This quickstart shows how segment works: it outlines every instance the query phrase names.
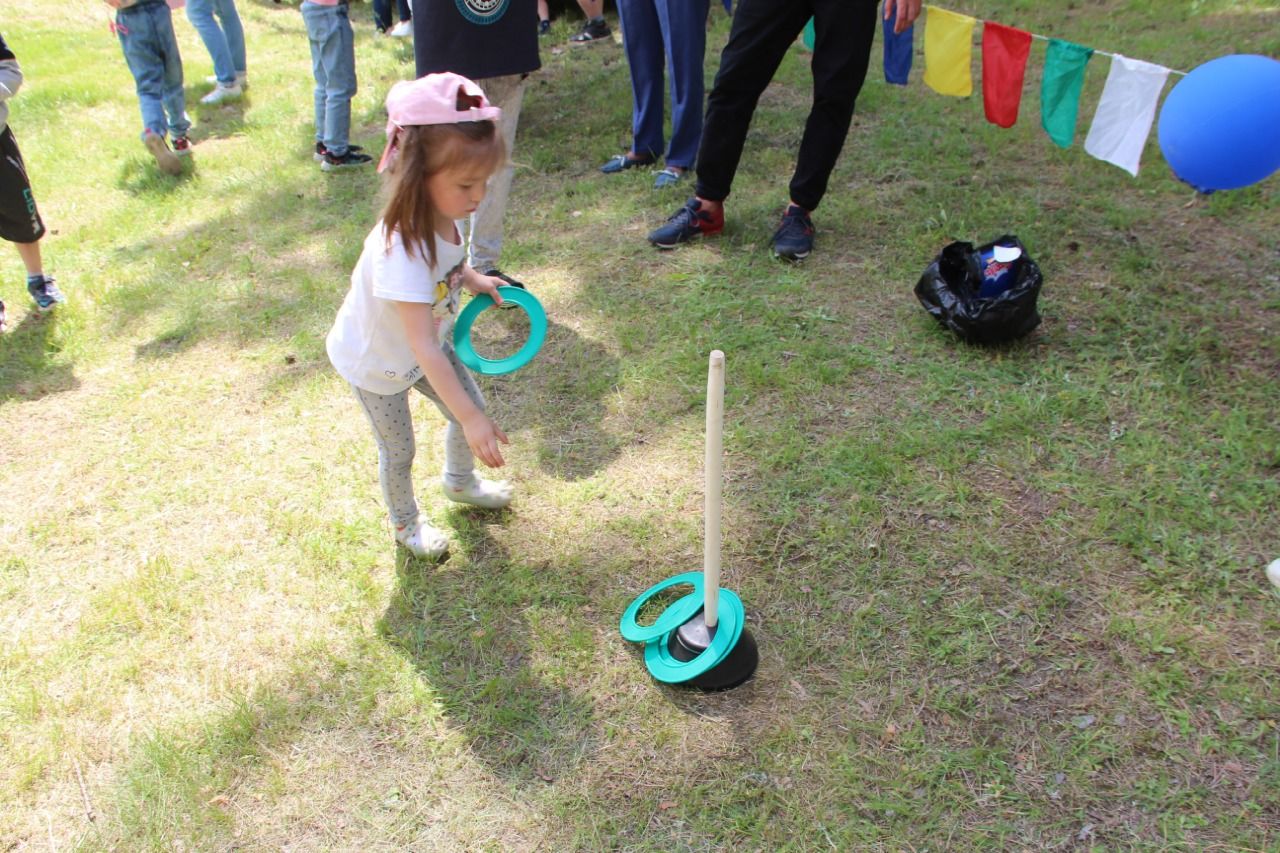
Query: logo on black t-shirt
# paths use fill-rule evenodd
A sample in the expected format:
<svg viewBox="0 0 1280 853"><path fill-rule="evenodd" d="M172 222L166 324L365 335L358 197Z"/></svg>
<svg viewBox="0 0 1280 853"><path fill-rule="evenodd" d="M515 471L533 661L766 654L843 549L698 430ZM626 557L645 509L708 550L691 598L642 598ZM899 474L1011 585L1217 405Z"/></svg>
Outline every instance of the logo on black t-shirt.
<svg viewBox="0 0 1280 853"><path fill-rule="evenodd" d="M483 25L491 24L501 19L509 5L510 0L455 0L457 6L462 15L472 23Z"/></svg>

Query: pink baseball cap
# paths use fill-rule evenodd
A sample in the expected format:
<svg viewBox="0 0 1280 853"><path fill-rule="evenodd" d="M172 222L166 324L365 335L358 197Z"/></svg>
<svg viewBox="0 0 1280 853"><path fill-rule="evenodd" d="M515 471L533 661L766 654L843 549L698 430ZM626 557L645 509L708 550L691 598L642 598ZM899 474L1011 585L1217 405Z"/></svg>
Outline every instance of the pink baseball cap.
<svg viewBox="0 0 1280 853"><path fill-rule="evenodd" d="M385 101L389 119L386 127L387 145L378 165L378 172L384 171L393 160L398 148L399 131L405 127L483 121L498 121L501 117L501 109L491 105L481 88L474 82L456 73L445 72L429 74L415 80L398 82L391 89Z"/></svg>

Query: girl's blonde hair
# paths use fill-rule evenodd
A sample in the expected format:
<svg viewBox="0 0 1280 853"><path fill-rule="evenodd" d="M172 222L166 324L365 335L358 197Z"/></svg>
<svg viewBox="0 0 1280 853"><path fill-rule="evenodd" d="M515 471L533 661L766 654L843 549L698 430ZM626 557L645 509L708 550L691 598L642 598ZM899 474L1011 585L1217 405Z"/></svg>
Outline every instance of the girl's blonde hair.
<svg viewBox="0 0 1280 853"><path fill-rule="evenodd" d="M490 176L506 163L507 154L505 144L494 121L480 121L449 124L408 126L400 129L396 159L386 173L388 177L384 187L385 202L381 216L388 248L393 232L399 231L406 251L411 258L420 247L425 247L427 260L433 267L436 263L435 225L438 215L427 189L427 179L445 170L474 168Z"/></svg>

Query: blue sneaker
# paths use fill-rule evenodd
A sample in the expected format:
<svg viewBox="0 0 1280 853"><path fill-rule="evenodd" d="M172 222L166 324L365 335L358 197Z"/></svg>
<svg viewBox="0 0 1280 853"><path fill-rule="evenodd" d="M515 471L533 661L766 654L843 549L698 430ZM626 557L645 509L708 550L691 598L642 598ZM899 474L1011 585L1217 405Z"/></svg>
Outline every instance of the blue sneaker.
<svg viewBox="0 0 1280 853"><path fill-rule="evenodd" d="M791 203L787 209L777 230L773 236L773 253L776 257L793 261L804 260L813 250L814 227L807 211Z"/></svg>
<svg viewBox="0 0 1280 853"><path fill-rule="evenodd" d="M54 277L50 276L42 276L36 279L28 279L27 288L41 312L46 312L53 308L56 304L65 302L65 298L56 285Z"/></svg>
<svg viewBox="0 0 1280 853"><path fill-rule="evenodd" d="M695 196L667 220L665 224L648 235L648 239L656 248L669 249L680 243L686 242L697 236L708 236L719 233L724 229L723 208L714 213L702 210L702 204Z"/></svg>

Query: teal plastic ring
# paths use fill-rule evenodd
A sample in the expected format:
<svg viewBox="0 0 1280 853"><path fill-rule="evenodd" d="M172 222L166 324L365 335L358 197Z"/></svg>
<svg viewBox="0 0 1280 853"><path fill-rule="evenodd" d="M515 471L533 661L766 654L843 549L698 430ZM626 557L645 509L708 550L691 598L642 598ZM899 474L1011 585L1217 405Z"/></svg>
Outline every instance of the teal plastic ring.
<svg viewBox="0 0 1280 853"><path fill-rule="evenodd" d="M741 638L745 617L745 612L741 601L732 590L720 588L718 602L718 624L711 642L705 650L692 660L684 662L670 654L667 636L648 642L645 647L645 663L654 678L665 683L681 683L698 677L723 661Z"/></svg>
<svg viewBox="0 0 1280 853"><path fill-rule="evenodd" d="M471 328L476 316L496 303L488 294L481 294L472 299L463 309L457 319L453 335L454 347L460 361L470 369L485 375L498 375L512 372L524 366L532 360L544 342L548 326L545 310L537 299L526 290L511 286L502 286L497 289L505 303L511 303L523 309L529 317L530 327L529 337L522 348L512 355L502 359L489 359L476 354L471 342Z"/></svg>
<svg viewBox="0 0 1280 853"><path fill-rule="evenodd" d="M620 633L627 641L644 643L666 634L691 619L702 605L703 593L703 572L691 571L667 579L651 587L634 600L623 613L620 623ZM668 605L651 626L641 626L635 621L639 611L649 600L662 591L681 584L692 584L693 591Z"/></svg>

